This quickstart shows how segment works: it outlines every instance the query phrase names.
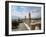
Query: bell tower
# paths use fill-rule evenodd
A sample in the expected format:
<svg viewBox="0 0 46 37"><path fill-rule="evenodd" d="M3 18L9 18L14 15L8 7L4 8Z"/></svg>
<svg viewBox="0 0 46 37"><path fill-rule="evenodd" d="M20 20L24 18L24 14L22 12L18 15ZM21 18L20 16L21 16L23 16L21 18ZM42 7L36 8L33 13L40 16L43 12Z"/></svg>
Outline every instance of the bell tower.
<svg viewBox="0 0 46 37"><path fill-rule="evenodd" d="M29 11L29 20L31 20L31 13Z"/></svg>
<svg viewBox="0 0 46 37"><path fill-rule="evenodd" d="M31 23L31 13L29 11L29 27Z"/></svg>

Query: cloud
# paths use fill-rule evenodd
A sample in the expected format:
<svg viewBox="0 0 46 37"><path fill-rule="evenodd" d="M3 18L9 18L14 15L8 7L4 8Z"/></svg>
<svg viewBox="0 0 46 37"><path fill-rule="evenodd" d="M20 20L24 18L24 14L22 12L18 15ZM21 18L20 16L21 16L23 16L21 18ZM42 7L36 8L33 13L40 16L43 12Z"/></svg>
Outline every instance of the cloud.
<svg viewBox="0 0 46 37"><path fill-rule="evenodd" d="M41 7L35 7L23 6L12 6L11 9L12 14L11 12L13 18L14 17L16 16L21 18L25 18L25 15L27 19L29 16L29 11L31 14L32 19L33 18L37 18L41 17Z"/></svg>

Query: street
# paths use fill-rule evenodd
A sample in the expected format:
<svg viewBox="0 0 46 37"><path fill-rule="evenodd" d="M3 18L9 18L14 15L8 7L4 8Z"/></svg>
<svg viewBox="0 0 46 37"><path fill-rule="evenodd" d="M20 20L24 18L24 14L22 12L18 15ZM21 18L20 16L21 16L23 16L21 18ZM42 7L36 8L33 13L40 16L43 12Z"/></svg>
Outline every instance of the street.
<svg viewBox="0 0 46 37"><path fill-rule="evenodd" d="M20 23L18 27L18 28L12 30L15 31L21 31L28 30L24 24L25 23Z"/></svg>
<svg viewBox="0 0 46 37"><path fill-rule="evenodd" d="M39 25L41 25L40 21L32 20L32 21L29 25L29 20L27 21L28 20L24 21L21 23L20 22L16 29L11 29L14 31L20 31L31 30L39 30L39 27L41 30L41 26ZM33 23L33 21L34 21L34 22Z"/></svg>

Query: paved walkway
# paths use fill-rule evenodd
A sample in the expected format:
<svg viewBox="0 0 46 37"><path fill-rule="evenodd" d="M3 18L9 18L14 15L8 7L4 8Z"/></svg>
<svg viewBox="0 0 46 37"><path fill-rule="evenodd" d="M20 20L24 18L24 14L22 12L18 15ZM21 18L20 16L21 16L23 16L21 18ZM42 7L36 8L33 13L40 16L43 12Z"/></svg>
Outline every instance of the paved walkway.
<svg viewBox="0 0 46 37"><path fill-rule="evenodd" d="M15 31L21 31L28 30L24 23L20 23L18 27L18 28L12 30Z"/></svg>

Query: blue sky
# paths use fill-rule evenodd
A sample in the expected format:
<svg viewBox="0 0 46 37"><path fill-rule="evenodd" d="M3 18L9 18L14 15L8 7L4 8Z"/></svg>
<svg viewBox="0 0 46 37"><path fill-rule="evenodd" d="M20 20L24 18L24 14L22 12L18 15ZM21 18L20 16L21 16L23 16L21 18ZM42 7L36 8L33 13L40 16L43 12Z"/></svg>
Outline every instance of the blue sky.
<svg viewBox="0 0 46 37"><path fill-rule="evenodd" d="M41 16L41 7L29 6L20 6L12 5L11 7L11 11L12 19L15 19L19 17L20 18L25 18L25 15L27 19L29 17L28 13L29 15L29 11L31 15L31 18L40 18Z"/></svg>

